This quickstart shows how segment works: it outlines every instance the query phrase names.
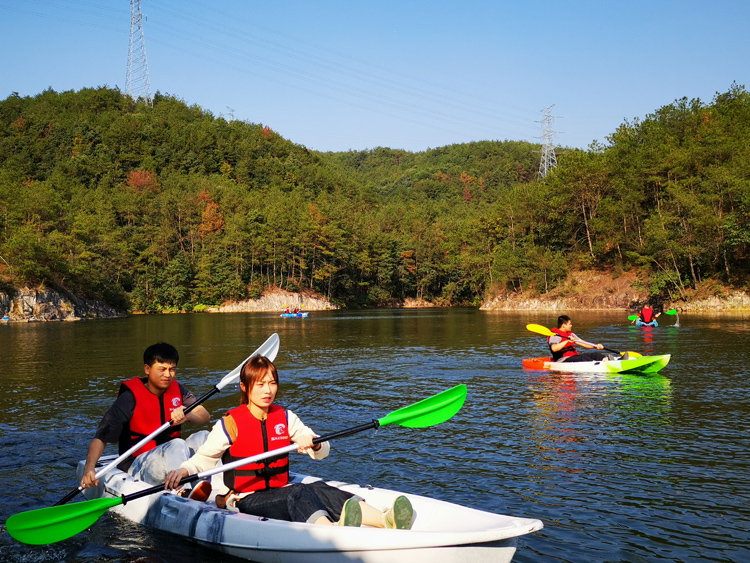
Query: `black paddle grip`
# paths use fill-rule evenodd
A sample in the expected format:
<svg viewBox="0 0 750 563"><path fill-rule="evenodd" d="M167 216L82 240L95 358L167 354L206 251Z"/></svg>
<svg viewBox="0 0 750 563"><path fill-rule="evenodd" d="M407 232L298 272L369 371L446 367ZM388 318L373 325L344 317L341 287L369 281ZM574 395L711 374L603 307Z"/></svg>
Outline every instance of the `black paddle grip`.
<svg viewBox="0 0 750 563"><path fill-rule="evenodd" d="M190 412L206 400L211 397L215 394L221 391L216 387L215 387L201 397L195 402L189 406L184 409L184 415Z"/></svg>
<svg viewBox="0 0 750 563"><path fill-rule="evenodd" d="M377 429L380 424L377 419L373 419L372 422L367 423L341 431L336 432L313 439L313 444L317 444L336 439L352 435L370 429Z"/></svg>
<svg viewBox="0 0 750 563"><path fill-rule="evenodd" d="M138 499L162 491L166 491L163 483L136 493L133 493L123 496L123 505L132 500ZM196 481L200 479L199 474L193 474L181 479L178 485L182 485Z"/></svg>

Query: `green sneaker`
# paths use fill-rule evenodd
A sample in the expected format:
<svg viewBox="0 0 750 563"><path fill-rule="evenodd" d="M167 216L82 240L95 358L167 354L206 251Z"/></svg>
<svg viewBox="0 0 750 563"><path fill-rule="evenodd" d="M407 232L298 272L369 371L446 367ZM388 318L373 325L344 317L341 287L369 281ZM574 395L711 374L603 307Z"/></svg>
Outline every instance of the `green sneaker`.
<svg viewBox="0 0 750 563"><path fill-rule="evenodd" d="M349 498L344 504L341 511L341 515L337 525L342 526L346 526L357 527L361 526L362 520L362 512L358 501L353 498Z"/></svg>
<svg viewBox="0 0 750 563"><path fill-rule="evenodd" d="M391 508L385 513L385 527L391 529L411 529L413 522L413 508L408 498L402 495L396 498Z"/></svg>

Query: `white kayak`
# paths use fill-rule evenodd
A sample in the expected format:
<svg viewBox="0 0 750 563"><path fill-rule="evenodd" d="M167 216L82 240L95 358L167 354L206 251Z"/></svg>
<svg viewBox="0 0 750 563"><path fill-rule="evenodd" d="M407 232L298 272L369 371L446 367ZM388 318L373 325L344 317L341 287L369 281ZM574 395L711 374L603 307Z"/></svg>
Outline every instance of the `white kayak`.
<svg viewBox="0 0 750 563"><path fill-rule="evenodd" d="M110 509L115 513L134 522L177 535L223 553L261 563L322 563L337 562L380 563L413 563L418 560L433 563L509 563L515 553L518 537L542 529L543 525L540 520L500 515L418 495L407 494L416 514L412 530L390 530L367 527L334 527L261 518L217 508L215 504L215 492L221 488L222 474L213 475L214 491L206 502L200 502L176 495L172 492L156 493ZM83 491L87 498L118 497L152 487L115 468L101 479L98 487ZM402 492L338 482L328 483L363 497L371 505L385 511ZM292 482L312 482L318 478L291 473ZM80 461L77 472L80 479L85 461ZM104 457L99 463L106 463L108 459Z"/></svg>
<svg viewBox="0 0 750 563"><path fill-rule="evenodd" d="M523 367L530 369L544 369L558 372L575 373L639 373L643 374L656 373L666 366L671 359L671 355L644 356L634 358L603 361L554 362L549 358L531 358L523 360Z"/></svg>

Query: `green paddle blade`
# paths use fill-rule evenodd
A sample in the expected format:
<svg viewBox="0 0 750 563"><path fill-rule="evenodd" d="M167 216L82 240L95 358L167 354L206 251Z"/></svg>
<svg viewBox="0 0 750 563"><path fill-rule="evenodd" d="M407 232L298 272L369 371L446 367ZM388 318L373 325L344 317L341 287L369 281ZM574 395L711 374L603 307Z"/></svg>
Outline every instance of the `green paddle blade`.
<svg viewBox="0 0 750 563"><path fill-rule="evenodd" d="M628 315L628 320L633 321L638 319L638 315L630 315L629 317Z"/></svg>
<svg viewBox="0 0 750 563"><path fill-rule="evenodd" d="M673 309L665 312L666 315L677 315L677 311L674 309Z"/></svg>
<svg viewBox="0 0 750 563"><path fill-rule="evenodd" d="M48 507L13 515L6 520L6 528L9 534L15 539L20 542L33 545L44 545L68 539L89 527L105 512L112 507L122 504L122 497L97 499L73 504Z"/></svg>
<svg viewBox="0 0 750 563"><path fill-rule="evenodd" d="M451 418L460 410L466 399L467 393L467 385L461 384L438 394L393 412L378 420L380 425L393 424L411 428L421 428L439 424Z"/></svg>

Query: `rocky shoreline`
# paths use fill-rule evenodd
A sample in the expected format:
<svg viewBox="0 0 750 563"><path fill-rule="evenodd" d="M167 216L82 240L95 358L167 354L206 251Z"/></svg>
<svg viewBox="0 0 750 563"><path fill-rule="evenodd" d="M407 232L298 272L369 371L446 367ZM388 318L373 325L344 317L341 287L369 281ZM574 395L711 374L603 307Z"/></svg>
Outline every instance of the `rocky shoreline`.
<svg viewBox="0 0 750 563"><path fill-rule="evenodd" d="M665 310L675 309L680 313L750 313L750 294L744 291L722 291L714 295L693 295L689 301L654 301L643 291L638 290L634 281L627 276L613 279L601 274L586 273L575 277L576 281L547 294L540 295L506 292L488 299L479 307L482 311L553 311L560 312L582 310L615 310L635 312L647 303ZM71 321L125 317L129 314L100 301L82 299L76 296L44 288L40 289L23 288L15 290L12 294L0 292L0 318L2 322ZM307 311L335 310L341 308L322 296L308 292L297 293L276 289L263 294L259 299L225 303L218 307L210 307L205 310L212 313L247 312L281 312L286 308ZM402 303L392 303L390 307L405 308L422 308L439 306L426 300L407 299Z"/></svg>
<svg viewBox="0 0 750 563"><path fill-rule="evenodd" d="M117 318L127 316L126 312L118 310L103 301L87 300L71 294L63 293L49 289L41 289L21 288L15 290L12 295L5 292L0 292L0 316L5 322L64 321L77 321L85 319Z"/></svg>
<svg viewBox="0 0 750 563"><path fill-rule="evenodd" d="M298 308L303 311L315 311L340 309L340 307L321 296L310 293L301 294L277 289L263 294L260 299L226 303L218 307L208 308L209 312L282 312L287 307L291 310Z"/></svg>
<svg viewBox="0 0 750 563"><path fill-rule="evenodd" d="M687 300L658 299L650 296L634 271L628 272L615 276L608 272L588 271L577 271L572 273L564 284L543 295L531 293L503 292L485 301L481 306L480 310L505 310L509 311L528 310L558 311L593 310L616 310L636 312L647 304L658 310L676 309L680 313L733 312L750 312L750 295L745 291L733 290L710 283L696 290L687 291Z"/></svg>
<svg viewBox="0 0 750 563"><path fill-rule="evenodd" d="M126 317L129 313L117 309L103 302L83 299L73 295L49 289L22 288L14 290L12 295L6 292L0 292L0 322L26 322L77 321L87 319L101 319ZM339 307L321 296L310 294L294 293L278 289L263 295L260 299L226 303L218 307L209 307L204 311L214 313L241 312L282 312L287 306L291 310L298 308L304 311L314 311L340 309Z"/></svg>

